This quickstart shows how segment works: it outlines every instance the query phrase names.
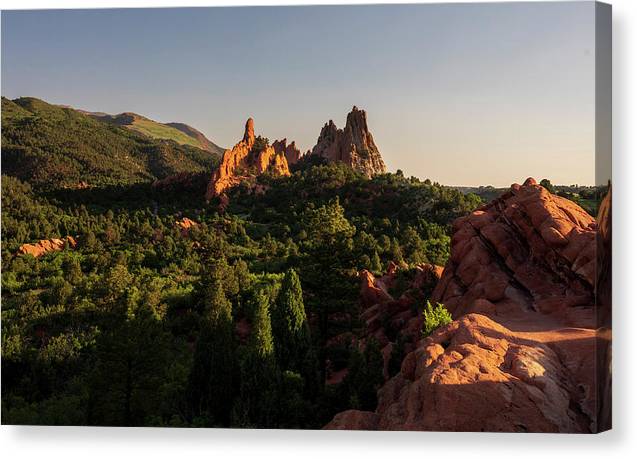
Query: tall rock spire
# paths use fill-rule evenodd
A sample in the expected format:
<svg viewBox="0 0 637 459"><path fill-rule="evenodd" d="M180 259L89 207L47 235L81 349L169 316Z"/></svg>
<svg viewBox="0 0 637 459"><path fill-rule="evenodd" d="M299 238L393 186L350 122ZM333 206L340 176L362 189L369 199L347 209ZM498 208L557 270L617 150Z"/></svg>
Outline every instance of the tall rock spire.
<svg viewBox="0 0 637 459"><path fill-rule="evenodd" d="M246 121L243 139L245 142L251 145L253 144L255 139L254 128L254 121L251 117Z"/></svg>
<svg viewBox="0 0 637 459"><path fill-rule="evenodd" d="M347 116L346 124L344 129L338 129L331 119L322 129L316 144L311 153L322 157L331 162L342 162L369 177L386 172L386 167L379 151L368 128L366 112L354 106Z"/></svg>

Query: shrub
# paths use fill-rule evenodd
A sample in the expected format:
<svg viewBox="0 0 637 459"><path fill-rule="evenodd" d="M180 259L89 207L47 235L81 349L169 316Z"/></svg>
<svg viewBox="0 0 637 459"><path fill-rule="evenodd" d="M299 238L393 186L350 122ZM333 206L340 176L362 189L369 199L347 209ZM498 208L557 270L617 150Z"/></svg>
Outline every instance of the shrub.
<svg viewBox="0 0 637 459"><path fill-rule="evenodd" d="M449 312L442 303L437 303L435 307L428 301L423 313L424 318L423 325L423 336L426 337L430 335L433 331L442 326L449 324L453 320Z"/></svg>

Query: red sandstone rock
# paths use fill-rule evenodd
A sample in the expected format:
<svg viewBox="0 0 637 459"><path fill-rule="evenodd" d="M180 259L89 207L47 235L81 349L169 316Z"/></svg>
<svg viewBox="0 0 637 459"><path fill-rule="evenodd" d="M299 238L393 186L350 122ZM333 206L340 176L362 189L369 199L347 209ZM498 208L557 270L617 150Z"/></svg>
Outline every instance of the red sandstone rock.
<svg viewBox="0 0 637 459"><path fill-rule="evenodd" d="M191 228L198 226L198 223L186 217L183 217L182 219L175 222L176 225L181 229L181 233L184 237L188 235Z"/></svg>
<svg viewBox="0 0 637 459"><path fill-rule="evenodd" d="M243 139L230 150L225 151L219 168L215 170L209 183L206 194L206 201L213 197L222 195L225 191L237 185L242 181L252 179L257 175L269 171L275 175L290 175L285 153L275 151L274 146L269 146L257 151L253 148L255 146L254 121L250 117L246 123Z"/></svg>
<svg viewBox="0 0 637 459"><path fill-rule="evenodd" d="M577 344L572 353L580 357L565 365L562 356L548 345L544 336L539 339L514 333L483 315L469 314L441 329L420 343L416 350L408 355L403 362L401 372L385 384L379 392L379 405L375 413L352 410L338 414L325 428L330 429L345 429L358 428L392 430L546 432L585 432L589 430L590 419L578 406L589 395L586 391L595 380L585 379L585 391L573 376L579 364L586 364L585 353L594 350L594 332L590 330L563 329Z"/></svg>
<svg viewBox="0 0 637 459"><path fill-rule="evenodd" d="M336 127L332 120L325 124L320 133L317 143L310 153L320 156L331 162L342 162L369 177L386 172L386 168L379 151L368 128L366 116L366 112L354 106L352 110L347 117L345 128L341 130Z"/></svg>
<svg viewBox="0 0 637 459"><path fill-rule="evenodd" d="M283 138L285 139L275 141L272 145L277 153L283 153L287 161L288 165L292 165L297 163L301 157L301 152L296 146L295 142L293 140L288 146L287 139Z"/></svg>
<svg viewBox="0 0 637 459"><path fill-rule="evenodd" d="M445 304L457 320L421 340L404 358L400 373L388 380L378 392L379 402L375 412L347 411L339 414L324 428L333 429L363 428L368 429L409 430L570 432L594 432L603 426L608 413L598 413L596 388L604 400L610 400L609 358L604 357L607 347L599 343L609 342L595 327L595 271L597 223L576 204L551 194L529 178L523 185L514 184L508 193L454 223L450 258L431 298ZM599 389L598 380L609 380L608 387ZM599 224L609 226L602 216Z"/></svg>
<svg viewBox="0 0 637 459"><path fill-rule="evenodd" d="M66 247L75 248L77 244L76 240L72 236L68 236L61 239L56 238L47 240L40 240L39 242L31 244L23 244L18 250L18 254L22 255L29 254L37 258L38 257L53 251L61 251Z"/></svg>
<svg viewBox="0 0 637 459"><path fill-rule="evenodd" d="M456 318L473 310L474 300L483 299L494 303L496 312L512 314L531 309L547 313L570 315L569 306L592 306L596 251L595 240L597 226L594 219L573 202L549 193L545 188L535 184L533 179L528 179L523 186L514 185L509 192L487 205L454 222L450 259L432 296L432 300L443 302ZM506 312L511 305L518 310Z"/></svg>
<svg viewBox="0 0 637 459"><path fill-rule="evenodd" d="M366 270L362 270L359 274L359 278L361 279L361 287L360 294L362 306L372 306L382 302L392 301L393 299L387 291L387 288L381 279L376 279L372 273Z"/></svg>

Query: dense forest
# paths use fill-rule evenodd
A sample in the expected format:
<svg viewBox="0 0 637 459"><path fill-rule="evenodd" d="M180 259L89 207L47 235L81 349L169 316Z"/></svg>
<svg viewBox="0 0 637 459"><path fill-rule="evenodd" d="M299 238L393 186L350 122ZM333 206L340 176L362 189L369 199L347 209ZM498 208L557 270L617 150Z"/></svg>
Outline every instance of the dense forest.
<svg viewBox="0 0 637 459"><path fill-rule="evenodd" d="M2 422L18 424L320 428L338 412L350 408L375 409L377 388L383 381L380 347L371 339L364 347L329 340L344 332L360 333L357 273L363 268L380 275L391 260L408 270L422 263L444 265L449 254L450 222L481 205L479 196L395 173L367 178L344 165L307 158L294 166L291 177L259 176L263 194L241 184L229 193L229 205L204 201L205 184L217 159L202 150L148 139L137 134L34 99L3 100L2 157ZM77 246L36 257L18 254L21 244L69 235L77 239ZM151 182L180 172L189 174L189 181L158 187ZM326 385L330 370L349 368L344 380ZM87 181L91 186L74 190L77 181ZM424 300L412 307L420 312L427 306Z"/></svg>

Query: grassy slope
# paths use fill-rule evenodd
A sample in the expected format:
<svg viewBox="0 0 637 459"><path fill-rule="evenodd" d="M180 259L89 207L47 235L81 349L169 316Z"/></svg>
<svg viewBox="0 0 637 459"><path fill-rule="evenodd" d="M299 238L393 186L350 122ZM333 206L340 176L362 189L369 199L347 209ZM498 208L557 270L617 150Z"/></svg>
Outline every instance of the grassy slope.
<svg viewBox="0 0 637 459"><path fill-rule="evenodd" d="M143 118L133 122L133 124L126 126L129 128L140 133L156 139L171 140L183 145L190 145L199 148L201 147L197 140L174 128L148 119Z"/></svg>
<svg viewBox="0 0 637 459"><path fill-rule="evenodd" d="M73 187L80 181L85 181L92 185L114 185L147 182L181 172L201 172L211 170L218 160L217 155L186 145L180 145L174 142L154 140L127 129L86 116L72 109L49 104L41 100L33 98L22 98L11 101L2 97L2 169L4 174L15 176L38 187L46 188Z"/></svg>
<svg viewBox="0 0 637 459"><path fill-rule="evenodd" d="M211 152L222 156L224 149L218 146L205 137L202 133L188 125L181 123L162 123L155 121L134 113L123 113L116 115L110 115L101 113L81 112L101 121L124 127L154 139L161 140L171 140L182 145L187 145Z"/></svg>

